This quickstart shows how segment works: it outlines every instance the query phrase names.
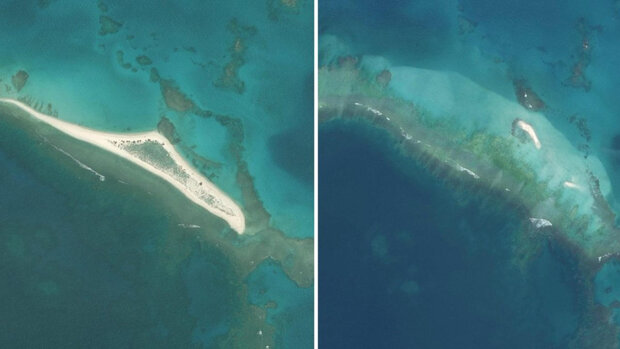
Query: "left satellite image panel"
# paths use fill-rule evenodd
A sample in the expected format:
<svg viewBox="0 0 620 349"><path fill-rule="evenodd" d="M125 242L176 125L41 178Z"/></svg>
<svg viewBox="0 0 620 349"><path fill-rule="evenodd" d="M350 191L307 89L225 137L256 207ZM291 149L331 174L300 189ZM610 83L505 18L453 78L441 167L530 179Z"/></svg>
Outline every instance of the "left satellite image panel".
<svg viewBox="0 0 620 349"><path fill-rule="evenodd" d="M27 1L0 1L0 167L0 310L0 348L313 348L314 266L313 2L309 0L215 1Z"/></svg>

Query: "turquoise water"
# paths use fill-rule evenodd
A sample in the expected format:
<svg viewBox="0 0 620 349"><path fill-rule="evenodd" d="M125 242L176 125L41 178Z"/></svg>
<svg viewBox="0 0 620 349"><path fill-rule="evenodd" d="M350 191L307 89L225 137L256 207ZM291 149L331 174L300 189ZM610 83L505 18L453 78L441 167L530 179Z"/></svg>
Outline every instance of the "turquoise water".
<svg viewBox="0 0 620 349"><path fill-rule="evenodd" d="M116 182L102 182L85 171L78 173L68 158L55 157L52 151L26 137L17 130L3 127L1 158L3 170L1 203L2 211L2 275L6 282L1 292L5 315L2 319L3 334L0 339L3 347L73 347L188 346L193 343L191 335L201 315L192 313L190 304L205 299L217 300L218 307L211 307L209 314L214 324L226 324L238 314L235 308L240 299L228 296L235 293L231 260L225 254L211 252L186 242L187 234L177 228L163 205L157 203L144 191ZM183 280L193 275L192 270L177 258L174 245L187 247L218 265L218 271L204 277L192 279L194 285L208 292L195 293ZM216 292L210 292L209 286L216 283L219 287Z"/></svg>
<svg viewBox="0 0 620 349"><path fill-rule="evenodd" d="M357 320L345 325L326 315L321 318L324 346L387 345L394 347L471 347L618 348L619 339L617 246L620 176L620 127L617 104L619 11L618 2L489 1L485 0L391 1L321 1L319 12L319 65L331 80L324 118L320 133L320 197L331 204L320 209L320 232L330 238L319 241L322 306ZM563 193L561 200L574 201L575 212L554 216L557 206L542 211L545 202L535 202L532 209L493 201L504 195L482 191L476 183L454 176L443 168L441 160L475 163L475 159L460 156L469 144L459 143L463 134L511 137L504 118L531 119L545 149L554 150L540 162L522 152L517 165L532 168L542 176L569 177L586 169L602 179L593 187L586 187L587 197L599 187L603 199L594 204ZM594 236L608 236L608 254L592 254L586 246L566 240L562 225L572 229L580 225L569 223L579 206L600 209L608 203L607 227ZM337 69L350 72L341 76L354 80L357 73L370 83L350 92L345 82L338 91ZM354 125L331 118L365 119L390 134L362 132ZM549 218L555 227L545 232L533 231L527 219L538 213ZM522 204L548 188L562 193L562 181L556 179L521 199ZM361 103L339 114L328 109L349 93L350 104ZM481 145L479 156L489 156L504 149L498 143ZM397 98L411 105L410 114L398 115ZM353 295L341 292L347 282L363 290ZM369 182L381 184L390 195L364 187ZM479 264L481 244L492 254ZM491 181L492 188L506 178L506 170ZM565 168L540 170L551 163L565 163ZM599 219L595 212L583 219L589 224ZM490 239L488 235L501 233L508 241ZM447 152L415 151L426 146ZM520 269L521 277L511 274L511 265ZM498 286L502 292L481 296ZM485 167L476 169L483 182ZM389 70L389 77L377 75L384 69ZM407 122L419 116L425 123ZM417 138L425 145L410 146ZM378 109L364 110L366 102ZM477 278L480 269L487 273Z"/></svg>
<svg viewBox="0 0 620 349"><path fill-rule="evenodd" d="M312 170L312 64L313 60L312 3L304 0L295 11L282 10L278 22L269 18L269 2L248 2L243 1L163 3L158 6L148 6L140 2L106 2L107 11L103 12L94 1L87 4L80 1L51 2L43 8L35 1L24 2L12 1L1 4L4 53L0 55L0 79L10 86L11 76L22 68L30 74L28 81L20 93L1 91L4 96L27 96L38 102L50 103L62 119L99 129L120 131L154 129L163 114L180 125L199 118L188 113L178 114L166 108L159 86L149 80L151 68L156 68L163 79L173 79L181 90L203 109L240 118L244 125L246 158L262 200L273 217L273 223L292 236L312 237ZM181 134L184 144L223 164L221 179L233 171L231 161L218 156L227 149L221 142L207 142L203 140L221 134L221 126L211 125L205 132L188 131ZM240 94L228 89L219 88L214 85L231 56L230 49L238 36L246 47L238 75L245 84L245 91ZM99 18L103 14L122 24L118 32L100 36ZM236 35L229 25L234 18L241 27L250 28ZM153 62L142 67L135 59L143 54ZM220 185L234 194L234 187L229 181L222 179ZM123 63L132 65L126 69L119 62L116 54L123 51ZM287 139L288 148L277 143L282 138ZM306 159L291 162L288 158ZM188 130L179 126L179 132Z"/></svg>
<svg viewBox="0 0 620 349"><path fill-rule="evenodd" d="M314 319L307 316L300 316L300 314L312 314L314 306L313 290L309 288L301 292L297 291L297 286L284 275L280 267L273 262L265 261L257 268L256 272L251 275L247 281L252 290L248 296L251 304L266 305L279 299L284 299L286 302L277 302L267 312L268 319L282 329L281 336L275 346L284 348L297 347L312 348ZM308 343L303 345L299 343Z"/></svg>
<svg viewBox="0 0 620 349"><path fill-rule="evenodd" d="M42 111L91 128L119 132L154 130L165 116L175 127L178 151L243 207L247 217L268 215L269 221L250 221L250 236L236 237L221 222L193 205L163 182L111 156L30 123L17 122L6 109L0 114L2 169L0 173L0 245L3 249L3 274L12 286L0 288L5 306L11 306L12 317L3 318L0 343L55 347L251 347L285 343L296 348L312 345L312 327L304 320L313 318L312 299L313 174L312 115L312 2L302 1L293 9L275 1L165 2L155 5L151 2L7 1L0 3L0 28L5 34L0 41L0 97L17 98ZM270 293L270 300L283 315L275 316L265 303L248 296L262 286L250 281L274 272L256 266L269 255L278 266L273 281L286 286L286 292ZM51 146L58 146L107 177L104 183ZM29 77L19 92L12 78L22 69ZM118 24L102 31L107 17ZM200 225L199 229L183 228L189 224ZM294 315L294 321L281 321Z"/></svg>
<svg viewBox="0 0 620 349"><path fill-rule="evenodd" d="M319 342L326 347L454 348L566 348L582 319L585 306L579 300L586 292L574 273L575 261L563 247L552 240L540 237L537 254L522 267L514 263L514 249L518 234L524 228L519 216L503 203L474 190L456 194L450 185L437 178L398 151L385 132L360 123L334 121L321 126L319 135L321 163L319 176L322 181L319 193L324 201L320 208L319 228L321 233L319 256ZM326 175L335 167L339 167L337 175ZM365 183L382 183L361 190Z"/></svg>

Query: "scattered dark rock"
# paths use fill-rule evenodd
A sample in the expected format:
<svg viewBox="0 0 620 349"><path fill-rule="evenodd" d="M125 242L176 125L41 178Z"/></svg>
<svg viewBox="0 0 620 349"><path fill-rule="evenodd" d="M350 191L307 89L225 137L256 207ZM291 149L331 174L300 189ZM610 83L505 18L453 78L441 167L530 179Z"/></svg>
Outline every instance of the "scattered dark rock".
<svg viewBox="0 0 620 349"><path fill-rule="evenodd" d="M594 207L598 214L604 221L609 222L613 225L615 221L615 214L609 205L609 204L602 193L600 189L600 181L592 172L588 170L590 191L595 202L595 206Z"/></svg>
<svg viewBox="0 0 620 349"><path fill-rule="evenodd" d="M578 150L584 154L584 158L586 158L587 159L590 154L590 146L587 144L579 144L577 148L578 148Z"/></svg>
<svg viewBox="0 0 620 349"><path fill-rule="evenodd" d="M287 14L298 14L301 0L267 0L268 18L273 21L279 21L282 15Z"/></svg>
<svg viewBox="0 0 620 349"><path fill-rule="evenodd" d="M511 131L511 134L515 137L522 143L526 143L530 141L529 135L523 130L519 127L518 126L519 121L521 121L521 119L517 118L513 120Z"/></svg>
<svg viewBox="0 0 620 349"><path fill-rule="evenodd" d="M577 127L581 136L582 137L588 142L590 142L591 138L591 132L588 126L587 121L586 119L582 117L578 117L577 115L573 115L569 118L569 122Z"/></svg>

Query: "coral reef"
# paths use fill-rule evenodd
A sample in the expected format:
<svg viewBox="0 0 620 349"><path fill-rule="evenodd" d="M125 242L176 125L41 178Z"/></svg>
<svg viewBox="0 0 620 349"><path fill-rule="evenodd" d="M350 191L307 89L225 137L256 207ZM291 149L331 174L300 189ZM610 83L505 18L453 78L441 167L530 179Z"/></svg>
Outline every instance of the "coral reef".
<svg viewBox="0 0 620 349"><path fill-rule="evenodd" d="M100 26L99 35L103 36L116 33L120 30L123 25L123 23L115 21L114 19L105 15L100 15L99 20Z"/></svg>
<svg viewBox="0 0 620 349"><path fill-rule="evenodd" d="M242 26L236 19L232 19L228 25L228 29L234 36L233 43L229 49L230 58L223 68L220 75L214 83L216 87L233 91L239 94L243 93L245 89L245 84L238 76L239 69L246 63L244 58L247 48L246 41L256 34L256 28L252 26Z"/></svg>
<svg viewBox="0 0 620 349"><path fill-rule="evenodd" d="M12 77L11 81L13 86L17 92L20 92L21 90L26 84L29 78L29 74L25 71L24 70L20 70L14 75Z"/></svg>

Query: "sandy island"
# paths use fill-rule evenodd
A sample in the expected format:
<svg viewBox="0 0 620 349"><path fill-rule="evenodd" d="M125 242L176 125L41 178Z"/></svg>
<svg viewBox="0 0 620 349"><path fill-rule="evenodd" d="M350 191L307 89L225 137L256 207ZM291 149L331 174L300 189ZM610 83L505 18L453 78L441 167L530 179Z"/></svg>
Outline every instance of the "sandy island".
<svg viewBox="0 0 620 349"><path fill-rule="evenodd" d="M196 170L181 156L164 136L155 131L126 134L101 132L80 126L46 115L35 110L23 103L12 99L0 99L0 102L14 105L25 111L37 119L78 140L83 141L115 154L127 160L164 179L185 195L189 199L214 215L223 219L236 231L241 235L245 229L245 217L240 207L230 198ZM106 178L100 175L100 181ZM78 161L80 165L85 165Z"/></svg>

